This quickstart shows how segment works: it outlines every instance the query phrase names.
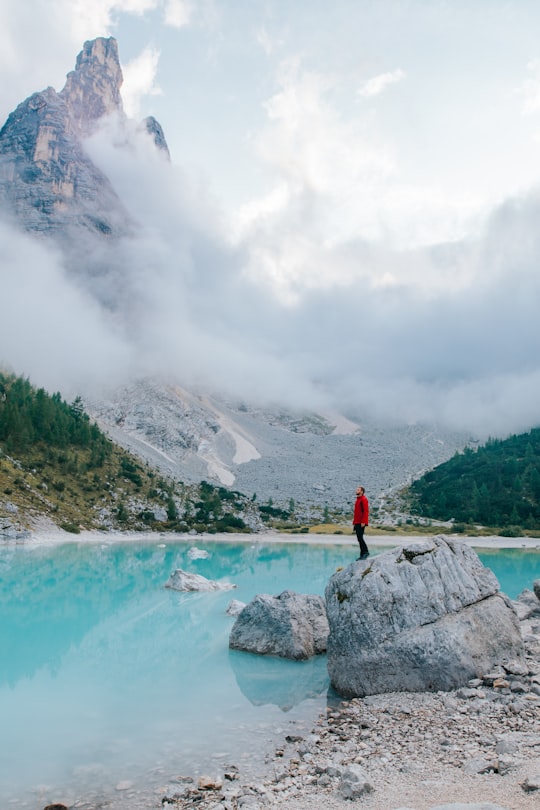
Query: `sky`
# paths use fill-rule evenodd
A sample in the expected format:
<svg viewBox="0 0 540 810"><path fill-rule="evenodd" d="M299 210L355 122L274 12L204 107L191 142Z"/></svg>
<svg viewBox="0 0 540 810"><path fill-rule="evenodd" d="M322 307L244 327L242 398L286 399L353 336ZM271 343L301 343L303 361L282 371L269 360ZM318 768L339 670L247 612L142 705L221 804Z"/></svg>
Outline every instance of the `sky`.
<svg viewBox="0 0 540 810"><path fill-rule="evenodd" d="M136 121L151 114L161 123L170 149L171 165L156 161L138 141L129 154L119 154L105 129L86 145L142 228L131 244L124 244L113 261L131 269L122 304L129 308L129 329L69 281L60 256L1 222L3 295L14 303L0 325L0 359L44 385L68 391L152 370L193 386L207 386L239 397L374 415L382 420L431 421L482 437L526 430L540 423L540 334L537 313L540 296L540 6L531 0L336 0L330 5L322 0L25 0L0 0L0 120L30 94L49 85L60 91L85 40L110 35L117 38L124 76L123 101L127 114ZM38 326L39 341L21 337L17 325L29 318Z"/></svg>

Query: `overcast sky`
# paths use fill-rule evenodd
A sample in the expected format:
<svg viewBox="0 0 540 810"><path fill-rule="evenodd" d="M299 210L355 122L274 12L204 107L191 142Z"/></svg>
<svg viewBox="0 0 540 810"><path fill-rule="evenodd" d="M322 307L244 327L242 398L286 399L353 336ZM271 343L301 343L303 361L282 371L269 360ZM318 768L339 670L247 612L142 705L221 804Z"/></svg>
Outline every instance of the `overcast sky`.
<svg viewBox="0 0 540 810"><path fill-rule="evenodd" d="M532 0L395 0L144 0L0 0L0 117L2 121L26 96L49 85L60 91L84 40L113 34L118 40L124 76L123 98L127 113L137 120L151 113L163 124L173 166L154 165L135 151L120 159L99 135L87 146L145 230L124 254L134 269L142 324L136 340L138 358L147 353L148 367L240 393L302 405L329 405L391 417L435 420L482 435L529 429L540 421L540 271L540 6ZM78 384L74 349L84 353L84 343L61 347L63 300L68 300L75 324L92 336L93 354L84 365L89 376L133 367L131 339L65 283L58 258L48 253L41 263L43 288L30 304L36 320L47 298L55 325L44 344L5 349L6 359L44 384ZM37 289L33 244L2 227L4 288L22 308L28 288ZM0 335L6 347L20 312L13 306Z"/></svg>

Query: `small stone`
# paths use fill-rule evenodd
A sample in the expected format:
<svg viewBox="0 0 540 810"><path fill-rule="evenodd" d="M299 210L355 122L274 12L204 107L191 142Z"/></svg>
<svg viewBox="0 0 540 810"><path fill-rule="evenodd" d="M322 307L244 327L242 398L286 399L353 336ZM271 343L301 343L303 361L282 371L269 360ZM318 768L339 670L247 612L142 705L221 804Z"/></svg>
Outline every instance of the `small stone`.
<svg viewBox="0 0 540 810"><path fill-rule="evenodd" d="M509 773L514 770L520 765L517 761L512 758L507 756L500 756L497 765L497 770L500 775L503 776Z"/></svg>
<svg viewBox="0 0 540 810"><path fill-rule="evenodd" d="M485 774L496 770L496 766L493 762L480 757L476 757L466 761L463 765L463 771L469 775L480 774Z"/></svg>
<svg viewBox="0 0 540 810"><path fill-rule="evenodd" d="M533 775L526 778L526 780L522 783L522 787L525 792L535 792L540 790L540 773Z"/></svg>
<svg viewBox="0 0 540 810"><path fill-rule="evenodd" d="M508 674L520 676L524 676L528 675L529 671L528 666L520 661L513 661L504 665L504 669Z"/></svg>
<svg viewBox="0 0 540 810"><path fill-rule="evenodd" d="M510 681L510 690L514 693L519 693L523 694L529 691L527 686L526 686L520 681Z"/></svg>
<svg viewBox="0 0 540 810"><path fill-rule="evenodd" d="M483 682L487 685L493 685L494 681L503 676L504 676L504 672L501 667L501 670L490 672L483 676Z"/></svg>
<svg viewBox="0 0 540 810"><path fill-rule="evenodd" d="M123 791L128 790L133 787L133 782L128 780L124 780L117 783L116 788L117 791Z"/></svg>
<svg viewBox="0 0 540 810"><path fill-rule="evenodd" d="M220 790L222 787L222 780L218 778L214 778L207 775L203 775L199 777L197 784L199 790Z"/></svg>
<svg viewBox="0 0 540 810"><path fill-rule="evenodd" d="M456 691L456 696L461 699L472 699L478 696L477 690L472 688L463 687Z"/></svg>
<svg viewBox="0 0 540 810"><path fill-rule="evenodd" d="M497 742L496 746L496 750L497 754L502 755L508 754L510 755L518 753L519 747L516 741L506 739L502 739Z"/></svg>
<svg viewBox="0 0 540 810"><path fill-rule="evenodd" d="M352 764L343 773L339 787L339 792L342 797L346 799L350 799L354 800L372 792L374 788L368 780L366 771L361 766Z"/></svg>

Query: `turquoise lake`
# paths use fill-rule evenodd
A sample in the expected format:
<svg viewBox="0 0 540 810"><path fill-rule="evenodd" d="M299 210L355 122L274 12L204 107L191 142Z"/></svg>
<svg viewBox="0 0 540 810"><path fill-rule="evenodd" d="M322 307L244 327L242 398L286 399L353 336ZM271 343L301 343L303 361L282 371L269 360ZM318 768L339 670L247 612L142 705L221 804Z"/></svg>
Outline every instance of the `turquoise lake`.
<svg viewBox="0 0 540 810"><path fill-rule="evenodd" d="M159 542L73 543L52 547L5 546L0 551L0 806L40 808L70 791L74 797L99 788L106 793L125 780L152 792L179 775L221 771L226 764L255 767L268 751L272 737L307 724L326 706L328 687L325 656L301 664L228 650L228 636L234 620L225 613L231 598L247 602L258 593L277 594L286 589L321 594L332 572L355 559L356 544L333 546L322 545L207 542L195 537L188 542L171 542L165 538ZM540 576L540 550L479 551L479 556L497 575L503 591L513 598ZM163 587L175 567L237 584L235 591L181 594ZM188 552L194 546L210 553L209 559L191 559Z"/></svg>

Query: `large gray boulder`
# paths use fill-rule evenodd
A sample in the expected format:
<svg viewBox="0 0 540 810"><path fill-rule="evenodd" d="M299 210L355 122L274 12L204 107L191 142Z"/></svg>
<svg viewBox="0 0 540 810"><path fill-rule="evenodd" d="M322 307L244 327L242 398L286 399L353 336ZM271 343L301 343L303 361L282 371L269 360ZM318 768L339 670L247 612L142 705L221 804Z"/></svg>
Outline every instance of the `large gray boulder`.
<svg viewBox="0 0 540 810"><path fill-rule="evenodd" d="M262 594L256 596L239 614L231 631L229 641L230 648L266 655L271 655L298 660L307 659L326 650L328 627L324 600L320 596L308 594L299 594L292 591L285 591L277 596Z"/></svg>
<svg viewBox="0 0 540 810"><path fill-rule="evenodd" d="M453 689L490 670L493 666L523 656L524 649L517 616L508 598L500 592L496 576L483 565L474 551L464 544L441 537L435 537L423 542L416 542L394 549L369 560L356 562L331 577L326 589L326 605L330 631L328 642L328 669L332 685L341 696L350 697L397 691L432 691Z"/></svg>

